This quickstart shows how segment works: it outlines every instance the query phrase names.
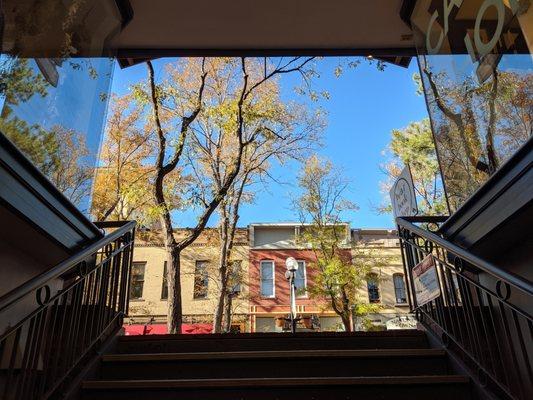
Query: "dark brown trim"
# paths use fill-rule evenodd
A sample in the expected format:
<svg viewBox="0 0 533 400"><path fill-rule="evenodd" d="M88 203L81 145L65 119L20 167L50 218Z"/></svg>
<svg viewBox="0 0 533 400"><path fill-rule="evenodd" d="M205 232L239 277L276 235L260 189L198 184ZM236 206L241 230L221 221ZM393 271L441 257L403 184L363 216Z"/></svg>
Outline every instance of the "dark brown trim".
<svg viewBox="0 0 533 400"><path fill-rule="evenodd" d="M416 50L413 46L403 48L385 48L381 49L363 48L313 48L307 49L303 48L299 49L248 49L244 48L240 49L148 49L119 49L114 52L122 69L149 60L164 57L264 57L299 56L321 56L325 57L346 56L367 56L371 55L376 58L381 57L409 57L416 56Z"/></svg>
<svg viewBox="0 0 533 400"><path fill-rule="evenodd" d="M411 16L414 10L414 8L416 4L416 0L404 0L401 7L400 12L400 17L405 24L411 28Z"/></svg>
<svg viewBox="0 0 533 400"><path fill-rule="evenodd" d="M508 204L502 204L499 215L486 212L488 208L498 203L502 197L512 189L522 194L530 193L530 199L533 194L533 187L529 185L527 176L533 166L533 138L531 138L470 197L450 217L441 227L439 231L449 239L454 240L464 230L474 224L478 225L480 229L475 238L471 237L468 241L472 245L484 236L489 233L519 210L520 204L510 208Z"/></svg>
<svg viewBox="0 0 533 400"><path fill-rule="evenodd" d="M134 16L134 12L130 2L129 0L115 0L115 3L118 9L122 19L121 26L123 30L129 23L130 23Z"/></svg>

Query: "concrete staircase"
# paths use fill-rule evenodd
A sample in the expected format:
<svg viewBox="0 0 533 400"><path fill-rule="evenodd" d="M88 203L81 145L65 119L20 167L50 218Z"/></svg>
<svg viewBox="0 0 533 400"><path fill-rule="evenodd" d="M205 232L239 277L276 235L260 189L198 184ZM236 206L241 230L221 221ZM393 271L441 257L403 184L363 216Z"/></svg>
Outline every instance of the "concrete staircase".
<svg viewBox="0 0 533 400"><path fill-rule="evenodd" d="M425 334L419 331L391 331L370 333L272 334L125 336L119 338L114 353L102 356L97 376L82 383L82 399L203 399L208 400L243 399L316 399L415 399L430 398L434 400L447 399L462 400L471 399L469 378L451 373L444 350L429 348Z"/></svg>

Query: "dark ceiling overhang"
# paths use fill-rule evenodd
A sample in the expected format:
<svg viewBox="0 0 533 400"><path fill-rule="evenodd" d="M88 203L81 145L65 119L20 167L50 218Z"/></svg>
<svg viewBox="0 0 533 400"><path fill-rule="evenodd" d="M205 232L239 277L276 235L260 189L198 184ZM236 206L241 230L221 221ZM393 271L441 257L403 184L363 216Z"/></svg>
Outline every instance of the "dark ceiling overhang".
<svg viewBox="0 0 533 400"><path fill-rule="evenodd" d="M405 20L406 4L413 2L400 0L274 0L264 1L236 0L227 1L215 0L186 1L166 0L130 0L133 16L125 28L109 42L109 49L127 64L143 59L168 56L243 56L326 55L355 55L381 57L414 56L415 52L411 29Z"/></svg>
<svg viewBox="0 0 533 400"><path fill-rule="evenodd" d="M266 1L248 0L94 0L82 2L75 0L5 0L1 4L3 28L2 52L35 58L115 56L121 58L121 65L130 65L148 59L169 56L309 56L347 55L370 56L386 60L401 58L405 61L415 54L412 32L406 16L415 0L270 0Z"/></svg>

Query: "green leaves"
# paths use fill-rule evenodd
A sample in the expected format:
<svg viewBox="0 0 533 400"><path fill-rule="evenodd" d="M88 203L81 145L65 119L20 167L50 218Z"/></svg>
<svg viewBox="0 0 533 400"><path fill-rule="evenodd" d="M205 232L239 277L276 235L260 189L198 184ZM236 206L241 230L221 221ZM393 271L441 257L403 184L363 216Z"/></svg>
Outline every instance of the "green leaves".
<svg viewBox="0 0 533 400"><path fill-rule="evenodd" d="M388 180L382 183L384 195L387 199L387 203L379 208L379 212L384 213L393 212L389 202L388 193L392 184L405 165L410 165L417 196L420 213L426 215L444 215L447 211L447 207L441 180L439 167L431 129L429 119L410 123L406 128L392 130L389 148L391 159L381 167L388 176Z"/></svg>

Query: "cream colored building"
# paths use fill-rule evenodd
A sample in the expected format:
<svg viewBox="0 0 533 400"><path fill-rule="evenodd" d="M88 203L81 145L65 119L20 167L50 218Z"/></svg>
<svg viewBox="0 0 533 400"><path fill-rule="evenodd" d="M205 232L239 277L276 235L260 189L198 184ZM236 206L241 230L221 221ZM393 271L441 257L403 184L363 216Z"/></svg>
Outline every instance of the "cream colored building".
<svg viewBox="0 0 533 400"><path fill-rule="evenodd" d="M409 310L403 266L399 239L396 230L380 229L352 229L352 257L358 257L367 249L373 249L376 255L386 261L384 265L373 270L377 277L377 292L378 298L375 302L381 306L379 313L368 316L377 327L385 327L389 329L414 327L415 321L413 317L409 316ZM369 285L365 294L371 302L371 295L376 294Z"/></svg>
<svg viewBox="0 0 533 400"><path fill-rule="evenodd" d="M183 251L181 255L181 271L183 322L187 324L211 324L219 291L217 266L219 251L218 232L214 229L206 229L195 242ZM124 323L137 324L144 324L150 321L155 324L166 323L167 307L165 271L166 267L166 251L160 239L155 234L146 233L137 235L135 245L131 287L129 314ZM247 330L248 310L247 290L246 279L241 279L239 293L232 302L232 325L243 331ZM246 278L248 274L248 256L247 229L239 229L236 235L236 244L233 250L232 260L240 262L240 271L239 276ZM184 235L185 230L177 230L175 234L177 240Z"/></svg>
<svg viewBox="0 0 533 400"><path fill-rule="evenodd" d="M371 286L362 289L361 296L369 301L373 299L380 307L380 312L369 316L376 329L392 329L412 326L415 320L407 316L409 309L407 301L399 241L395 230L377 229L347 229L351 234L352 257L356 257L362 255L357 246L374 250L374 254L386 259L387 263L375 270L377 281L377 290ZM137 234L135 246L130 299L129 313L124 323L137 325L166 323L167 307L165 271L166 265L166 252L159 236L151 232ZM181 272L183 321L186 324L211 324L219 291L217 266L219 254L218 232L214 229L206 229L194 243L184 250L181 256ZM255 264L251 266L252 255L250 244L252 228L239 228L232 259L240 262L240 278L239 293L234 299L232 305L232 327L242 332L263 331L257 325L257 299L252 298L249 288L258 285L250 280L257 279L258 274L248 268L258 268ZM329 317L324 319L323 330L332 330L341 329L341 319L332 311L322 310ZM185 234L185 230L177 230L175 234L177 241ZM275 324L271 315L267 321L269 326Z"/></svg>

